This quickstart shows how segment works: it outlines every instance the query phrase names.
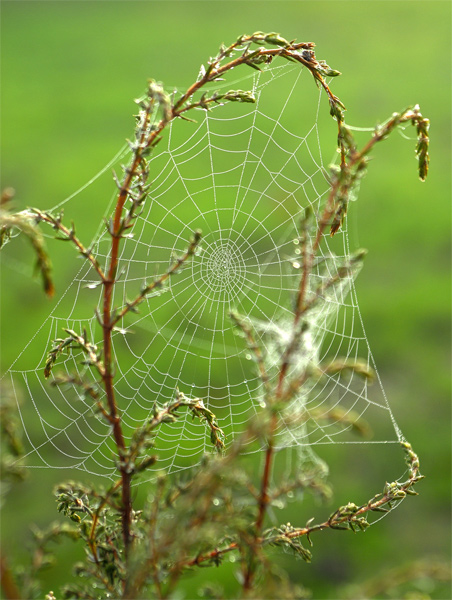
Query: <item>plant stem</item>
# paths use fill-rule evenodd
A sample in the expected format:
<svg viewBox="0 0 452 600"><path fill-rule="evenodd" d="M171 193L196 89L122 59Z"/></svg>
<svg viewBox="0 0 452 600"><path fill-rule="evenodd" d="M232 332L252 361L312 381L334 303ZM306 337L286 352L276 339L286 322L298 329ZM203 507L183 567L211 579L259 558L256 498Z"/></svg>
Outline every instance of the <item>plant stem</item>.
<svg viewBox="0 0 452 600"><path fill-rule="evenodd" d="M110 261L107 276L103 281L104 286L103 305L103 349L105 373L103 377L103 381L115 442L118 449L119 459L119 468L121 476L122 513L121 517L124 548L126 558L128 557L131 540L131 514L132 510L131 493L131 475L127 470L128 465L124 459L126 451L120 416L118 412L115 396L113 380L112 343L112 331L113 327L111 315L112 297L117 269L120 237L119 233L123 208L128 194L127 190L136 169L140 161L140 157L137 151L132 167L128 172L125 182L119 193L115 210Z"/></svg>
<svg viewBox="0 0 452 600"><path fill-rule="evenodd" d="M14 580L10 569L7 564L5 556L1 555L0 558L0 575L1 587L4 593L7 600L20 600L21 596L19 591Z"/></svg>
<svg viewBox="0 0 452 600"><path fill-rule="evenodd" d="M277 423L277 417L274 412L271 418L269 438L265 456L265 461L261 484L260 494L258 500L258 512L255 524L255 531L252 548L252 555L245 571L243 586L244 593L252 590L255 568L255 557L259 539L261 536L262 528L266 513L267 506L269 501L268 489L269 487L272 463L274 452L274 443L273 441L274 433Z"/></svg>
<svg viewBox="0 0 452 600"><path fill-rule="evenodd" d="M306 300L308 284L315 258L326 229L338 210L342 210L340 202L341 196L347 196L360 168L364 168L367 155L376 143L384 139L397 125L409 121L417 125L419 140L426 144L424 162L420 154L419 145L417 151L420 165L419 170L421 179L425 178L428 168L428 121L422 117L417 107L393 116L381 129L377 130L360 152L353 146L347 147L339 134L339 147L341 155L340 171L332 183L330 192L318 223L316 235L310 250L303 252L303 269L298 291L294 316L292 338L282 357L275 394L275 401L285 397L284 385L293 354L298 346L303 332L299 325L302 316L311 305ZM251 589L254 569L254 561L257 537L260 536L268 502L268 488L274 451L273 438L277 423L277 415L273 412L268 439L264 469L262 476L261 491L258 502L258 513L255 526L255 535L252 558L246 572L243 587L244 591ZM373 508L366 506L360 508L356 515L365 513L369 510L376 509L387 502L387 495L373 504ZM333 526L331 519L315 528L316 531ZM321 82L331 100L335 98L321 77ZM336 116L340 135L343 122L339 112ZM298 535L305 535L315 530L309 527L299 531ZM339 224L331 228L332 235L338 230ZM339 522L346 522L345 517ZM316 78L317 73L312 71Z"/></svg>
<svg viewBox="0 0 452 600"><path fill-rule="evenodd" d="M117 248L114 243L118 238L113 238L112 251L110 266L108 274L108 280L104 280L103 325L103 350L105 374L104 372L103 380L113 433L119 456L119 468L121 476L122 484L121 488L122 492L122 527L124 547L126 557L127 558L131 539L130 536L131 514L132 507L131 503L130 474L126 472L126 465L124 461L125 445L121 424L121 420L117 408L113 383L112 360L112 349L111 338L112 328L110 324L111 316L111 300L114 283L114 275L117 256Z"/></svg>
<svg viewBox="0 0 452 600"><path fill-rule="evenodd" d="M310 534L327 529L347 529L354 531L352 527L346 526L368 513L375 512L387 512L386 505L392 508L392 503L399 501L407 495L412 494L416 495L412 488L423 478L419 470L419 459L408 442L400 442L407 454L408 460L409 478L403 483L386 484L384 493L376 495L367 502L358 507L352 512L344 512L344 506L334 512L327 520L317 524L310 525L309 522L304 528L294 528L290 531L285 532L284 536L289 539L297 539L303 537L309 538ZM192 567L210 561L214 561L221 556L232 551L241 550L238 542L232 542L226 547L219 549L215 549L205 554L201 554L191 559L173 566L179 570L183 567ZM258 547L272 542L272 537L259 535L254 540L254 552ZM244 591L251 590L254 571L248 568L243 586ZM267 460L265 467L267 470Z"/></svg>

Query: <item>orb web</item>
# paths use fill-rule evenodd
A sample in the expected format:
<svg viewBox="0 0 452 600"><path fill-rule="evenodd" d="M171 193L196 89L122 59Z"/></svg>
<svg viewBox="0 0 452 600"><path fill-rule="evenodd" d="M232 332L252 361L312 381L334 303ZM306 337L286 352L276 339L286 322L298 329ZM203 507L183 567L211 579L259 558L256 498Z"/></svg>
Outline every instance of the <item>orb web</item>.
<svg viewBox="0 0 452 600"><path fill-rule="evenodd" d="M126 440L152 415L154 408L173 400L178 389L188 396L200 398L215 413L228 445L241 433L262 402L262 386L251 355L230 318L232 309L252 324L267 361L270 377L276 377L275 365L292 328L294 299L301 271L298 225L308 206L317 216L329 190L328 166L335 154L337 128L328 114L327 102L311 82L309 74L289 64L254 74L240 82L255 92L255 105L231 104L196 113L196 123L173 122L149 162L152 185L146 202L121 250L118 281L114 293L114 305L121 307L138 293L142 284L167 271L176 257L183 254L195 230L202 230L202 240L194 256L162 289L146 298L137 314L128 314L112 337L116 368L116 396ZM92 308L100 305L100 288L89 265L84 263L54 309L7 373L16 391L22 388L25 399L18 405L29 448L27 463L30 467L74 469L111 478L115 477L114 447L109 426L79 389L51 388L43 377L44 360L53 340L61 336L64 328L87 332L91 339L101 343L101 332ZM352 275L325 294L325 302L315 311L301 360L321 364L361 358L370 367L374 366L360 314ZM289 414L306 408L318 415L334 406L368 420L374 430L374 438L364 443L389 443L401 441L400 433L379 382L368 392L368 381L352 373L345 379L336 374L305 385L289 407ZM212 451L206 426L181 413L178 422L162 425L155 439L160 458L155 469L176 472L198 464L204 453ZM306 456L314 445L362 443L354 435L352 426L313 418L294 426L281 421L275 437L278 448L300 448ZM343 229L332 239L325 239L311 278L311 291L327 280L350 255L346 222ZM61 356L54 370L86 379L97 378L78 352ZM101 224L90 247L101 265L107 264L110 237ZM56 206L66 206L91 189L87 186ZM39 346L40 361L29 364ZM104 213L110 215L114 206L111 202Z"/></svg>

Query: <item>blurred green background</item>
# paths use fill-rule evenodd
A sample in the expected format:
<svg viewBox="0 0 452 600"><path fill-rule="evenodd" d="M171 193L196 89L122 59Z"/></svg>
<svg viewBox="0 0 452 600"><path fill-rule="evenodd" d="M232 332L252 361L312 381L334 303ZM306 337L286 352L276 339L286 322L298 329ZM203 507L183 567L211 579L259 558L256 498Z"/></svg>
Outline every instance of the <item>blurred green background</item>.
<svg viewBox="0 0 452 600"><path fill-rule="evenodd" d="M426 184L418 181L412 143L396 135L377 149L357 202L351 208L348 219L352 247L365 247L370 251L357 282L358 297L369 341L393 411L404 433L419 454L426 480L419 485L420 496L409 500L375 527L358 536L333 531L317 537L312 565L287 560L292 578L312 589L314 598L337 598L339 586L361 581L386 569L422 558L450 558L450 186L451 6L447 1L198 1L165 1L1 2L2 153L2 185L16 188L16 208L52 206L68 196L104 166L132 133L133 98L140 95L149 76L164 83L167 88L188 86L197 76L200 64L216 53L221 42L230 43L239 35L259 30L280 32L285 38L316 42L316 55L343 73L332 88L347 106L347 120L355 126L369 127L411 104L419 103L423 114L431 119L431 171ZM45 298L32 274L32 256L26 243L9 244L2 258L1 372L5 372L55 304ZM29 523L44 525L56 517L51 485L70 474L48 471L31 471L27 482L13 490L2 513L3 550L12 556L23 557ZM339 499L360 502L361 481L349 476L351 464L378 492L386 479L384 454L369 467L360 456L328 456ZM79 265L70 251L50 243L58 289L63 292ZM97 227L97 219L86 217L88 206L74 204L70 215L88 240ZM67 563L73 559L73 546L61 547L62 567L48 571L49 590L66 580ZM315 512L326 514L332 507L320 509L308 501L289 518L303 522ZM228 569L212 574L234 589L232 572ZM448 598L444 588L432 592L432 597ZM196 588L196 580L187 583L188 598Z"/></svg>

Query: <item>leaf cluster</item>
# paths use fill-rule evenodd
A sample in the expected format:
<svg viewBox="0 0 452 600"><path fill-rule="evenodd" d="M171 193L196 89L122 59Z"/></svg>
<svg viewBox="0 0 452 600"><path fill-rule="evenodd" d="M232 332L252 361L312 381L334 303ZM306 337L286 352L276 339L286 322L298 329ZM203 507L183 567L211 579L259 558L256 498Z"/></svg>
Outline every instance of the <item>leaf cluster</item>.
<svg viewBox="0 0 452 600"><path fill-rule="evenodd" d="M35 270L40 273L45 294L49 297L53 296L55 290L52 275L52 266L50 258L47 252L43 236L32 215L26 211L14 213L12 207L12 201L15 191L11 188L7 188L2 192L0 200L0 249L6 245L10 240L13 232L17 230L24 234L31 244L36 257Z"/></svg>

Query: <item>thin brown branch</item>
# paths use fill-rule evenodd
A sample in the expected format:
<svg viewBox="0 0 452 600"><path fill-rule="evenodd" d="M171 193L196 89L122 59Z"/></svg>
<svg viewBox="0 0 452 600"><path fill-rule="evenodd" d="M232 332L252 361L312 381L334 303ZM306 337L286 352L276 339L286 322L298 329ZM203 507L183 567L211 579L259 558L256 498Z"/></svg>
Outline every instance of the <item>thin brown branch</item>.
<svg viewBox="0 0 452 600"><path fill-rule="evenodd" d="M0 557L0 577L1 587L5 596L4 596L6 600L20 600L22 597L14 579L10 569L7 563L6 557L2 554Z"/></svg>
<svg viewBox="0 0 452 600"><path fill-rule="evenodd" d="M339 227L346 210L346 205L350 191L358 178L362 176L365 170L367 156L377 142L384 140L398 125L409 122L417 127L418 139L418 145L416 151L419 163L419 172L421 179L425 179L428 171L429 158L428 153L428 133L429 121L422 117L418 106L399 113L395 113L386 124L376 129L373 136L360 151L357 150L353 140L345 129L339 113L335 115L342 133L339 137L342 156L344 147L348 147L348 161L341 164L333 180L329 194L317 226L317 232L309 252L303 253L303 268L297 295L294 319L294 329L293 338L297 335L297 326L302 316L310 306L310 302L306 300L309 280L317 252L326 229L331 223L333 216L335 220L331 226L331 236L335 233ZM292 343L288 348L281 366L278 383L278 393L282 393L282 388L291 357L298 344ZM338 99L327 91L330 98Z"/></svg>
<svg viewBox="0 0 452 600"><path fill-rule="evenodd" d="M92 553L95 562L98 567L99 565L99 560L97 552L96 541L96 529L98 525L100 514L103 509L109 502L110 496L114 494L119 488L121 484L121 480L118 480L108 491L106 495L102 499L92 517L92 523L90 533L88 539L88 544Z"/></svg>
<svg viewBox="0 0 452 600"><path fill-rule="evenodd" d="M275 394L276 399L285 396L284 385L293 356L302 340L303 328L300 324L303 314L310 309L327 288L334 284L349 273L349 268L344 267L324 285L319 287L311 299L307 301L308 284L317 252L327 226L331 224L331 235L334 235L341 225L347 209L348 196L356 181L362 175L366 165L366 157L376 142L383 140L397 125L409 121L416 125L419 139L416 151L418 156L420 178L424 179L428 170L428 121L423 119L417 107L395 115L382 127L377 129L372 139L358 152L353 140L343 125L342 103L332 93L317 71L312 71L315 78L320 81L329 96L332 116L336 118L338 125L341 160L337 175L333 181L329 195L317 227L317 232L310 250L306 250L306 240L304 241L302 254L303 270L298 291L294 316L292 339L283 354ZM272 433L270 433L262 479L261 493L258 504L258 514L256 522L256 534L258 535L264 519L268 502L267 493L268 480L273 458L273 446ZM246 571L243 587L245 591L251 589L253 576L254 562L251 560ZM328 521L330 527L341 526ZM347 151L349 159L346 163ZM358 527L363 525L358 522Z"/></svg>
<svg viewBox="0 0 452 600"><path fill-rule="evenodd" d="M164 423L169 423L174 422L177 418L177 412L182 407L186 407L192 412L193 416L206 423L210 430L210 439L216 450L220 453L224 450L224 433L218 425L216 417L204 404L203 400L199 398L189 398L182 392L177 390L176 399L160 409L155 408L153 417L141 428L137 430L130 447L129 459L133 461L138 457L143 442L150 434L157 427Z"/></svg>
<svg viewBox="0 0 452 600"><path fill-rule="evenodd" d="M0 249L10 238L12 229L16 228L22 231L30 241L36 256L36 268L41 274L44 290L48 297L53 297L55 290L52 275L52 264L45 247L43 236L36 225L33 217L31 217L28 211L13 213L3 208L4 202L0 203ZM6 195L7 203L11 196Z"/></svg>
<svg viewBox="0 0 452 600"><path fill-rule="evenodd" d="M262 475L260 493L258 499L258 510L254 530L253 539L250 544L251 555L245 569L243 581L243 589L245 593L249 592L252 588L255 574L255 560L264 521L268 505L270 501L269 490L271 472L274 453L274 432L277 426L278 420L276 413L272 411L267 444L264 467Z"/></svg>
<svg viewBox="0 0 452 600"><path fill-rule="evenodd" d="M354 531L364 530L370 525L364 517L369 513L373 512L384 513L389 511L394 503L403 499L408 495L418 495L412 488L423 478L419 470L419 460L409 443L402 441L401 445L406 454L409 473L409 478L403 483L394 482L385 485L383 493L376 495L366 503L359 506L352 503L338 509L326 520L320 523L314 524L308 523L304 528L295 528L285 526L283 534L288 540L304 537L308 537L313 533L327 529L340 529ZM176 566L179 570L182 566L191 567L209 561L213 561L226 553L240 549L240 543L233 542L223 548L215 549L207 553L199 555ZM266 534L255 538L254 542L257 546L273 543L275 536L270 529ZM282 533L277 531L276 537Z"/></svg>
<svg viewBox="0 0 452 600"><path fill-rule="evenodd" d="M50 213L41 211L37 209L32 209L19 214L28 215L38 223L43 222L50 224L55 230L59 231L63 237L57 239L64 241L71 241L75 246L81 255L85 257L91 264L94 269L98 274L102 281L105 277L103 270L90 250L86 248L76 235L74 226L70 229L62 223L62 214L56 217Z"/></svg>

